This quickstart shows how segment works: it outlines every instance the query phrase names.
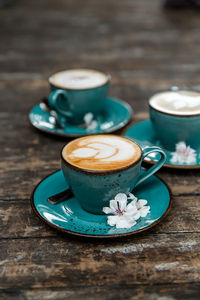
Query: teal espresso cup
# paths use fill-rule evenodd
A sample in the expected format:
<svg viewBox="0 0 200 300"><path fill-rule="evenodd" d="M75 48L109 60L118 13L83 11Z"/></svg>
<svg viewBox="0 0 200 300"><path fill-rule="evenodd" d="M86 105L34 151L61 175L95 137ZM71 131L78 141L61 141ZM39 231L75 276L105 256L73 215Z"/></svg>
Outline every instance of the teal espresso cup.
<svg viewBox="0 0 200 300"><path fill-rule="evenodd" d="M174 91L168 91L156 94L150 98L149 102L149 106L150 118L157 138L160 142L161 146L167 150L171 151L175 151L176 144L180 142L185 142L187 146L193 147L196 151L200 149L200 137L199 133L200 125L200 93L193 92L188 90L180 90L178 89Z"/></svg>
<svg viewBox="0 0 200 300"><path fill-rule="evenodd" d="M49 81L51 90L48 100L50 107L57 112L61 124L67 122L73 124L79 125L84 123L84 116L88 113L92 113L95 119L102 111L104 107L104 101L107 97L111 76L108 74L99 71L87 69L73 69L71 70L67 70L56 73L49 77Z"/></svg>
<svg viewBox="0 0 200 300"><path fill-rule="evenodd" d="M76 139L64 146L61 152L61 166L66 182L83 209L94 214L103 214L103 206L109 206L109 201L113 199L119 193L131 193L135 187L142 183L160 169L165 162L166 156L163 150L158 147L149 147L142 150L136 142L127 138L113 135L94 135L92 140L92 136ZM91 169L77 165L81 162L77 159L77 164L72 163L70 158L71 156L68 149L72 149L81 152L85 146L80 146L87 142L87 147L88 151L86 155L90 156L90 152L99 157L105 157L109 151L109 140L113 138L116 148L118 143L121 148L124 143L128 143L127 152L126 148L122 148L116 153L123 152L123 157L130 154L129 147L135 147L137 154L128 164L121 167L121 163L117 168L118 162L113 167L113 161L109 162L110 157L108 153L108 159L109 169L104 169L98 170L94 167L98 165L95 156L90 157ZM156 152L160 153L160 159L156 164L146 171L141 173L141 165L144 158L152 152ZM101 138L103 138L103 144L105 148L102 153L103 146L101 148ZM88 147L88 140L91 139L90 145ZM112 147L111 151L114 151Z"/></svg>

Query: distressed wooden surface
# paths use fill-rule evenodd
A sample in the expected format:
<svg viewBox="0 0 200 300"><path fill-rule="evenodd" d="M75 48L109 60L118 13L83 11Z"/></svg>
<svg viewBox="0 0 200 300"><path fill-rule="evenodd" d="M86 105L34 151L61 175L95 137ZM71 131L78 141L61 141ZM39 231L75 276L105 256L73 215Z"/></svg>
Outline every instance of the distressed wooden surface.
<svg viewBox="0 0 200 300"><path fill-rule="evenodd" d="M29 201L30 194L36 183L43 177L60 167L59 150L69 139L52 137L34 130L28 123L28 113L32 106L38 102L40 98L48 94L49 90L47 79L50 74L61 69L79 67L102 69L113 74L110 95L126 100L134 109L132 124L148 118L147 99L155 92L173 85L187 86L200 89L200 67L199 63L200 43L200 23L199 12L191 11L172 11L162 9L162 1L136 0L78 0L8 1L4 0L0 10L0 89L1 98L0 121L0 228L0 299L36 300L93 299L146 299L150 300L199 299L200 287L200 171L162 170L158 173L171 187L174 200L170 214L161 224L142 234L117 240L95 241L77 238L57 232L44 224L33 214ZM122 129L118 134L124 134Z"/></svg>

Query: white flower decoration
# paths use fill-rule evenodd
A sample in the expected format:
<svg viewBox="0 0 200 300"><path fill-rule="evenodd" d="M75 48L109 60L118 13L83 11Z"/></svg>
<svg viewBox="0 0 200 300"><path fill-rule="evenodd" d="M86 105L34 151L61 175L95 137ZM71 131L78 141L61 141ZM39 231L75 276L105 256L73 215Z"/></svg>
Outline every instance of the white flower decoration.
<svg viewBox="0 0 200 300"><path fill-rule="evenodd" d="M176 151L172 153L172 157L170 160L171 163L184 164L195 164L197 159L197 156L196 151L189 146L188 145L187 147L185 142L180 142L176 144Z"/></svg>
<svg viewBox="0 0 200 300"><path fill-rule="evenodd" d="M145 158L145 159L150 161L153 160L157 160L156 155L157 157L157 153L151 153L146 157Z"/></svg>
<svg viewBox="0 0 200 300"><path fill-rule="evenodd" d="M151 161L158 160L157 155L159 155L155 152L152 153L150 153L147 157L146 155L145 160ZM146 145L141 148L144 149L145 149L152 146L152 143L147 141L144 141L144 145ZM156 146L160 147L160 143L161 142L157 141L153 144Z"/></svg>
<svg viewBox="0 0 200 300"><path fill-rule="evenodd" d="M88 131L93 130L95 130L98 125L97 121L92 119L94 118L92 117L94 117L92 113L90 112L86 114L85 114L84 118L83 118L86 125L86 127Z"/></svg>
<svg viewBox="0 0 200 300"><path fill-rule="evenodd" d="M136 197L131 193L130 192L127 198L128 199L134 200L136 204L137 198L138 197Z"/></svg>
<svg viewBox="0 0 200 300"><path fill-rule="evenodd" d="M140 217L146 217L146 216L150 211L150 206L146 206L147 202L147 200L141 199L137 201L136 204L137 209L140 214Z"/></svg>
<svg viewBox="0 0 200 300"><path fill-rule="evenodd" d="M146 200L137 200L137 199L134 195L130 193L127 198L127 195L123 193L120 193L115 196L114 200L110 200L110 207L104 207L102 211L106 214L113 214L107 218L107 223L111 226L116 226L116 228L129 228L133 226L137 223L136 220L137 220L141 217L145 217L149 212L150 211L150 207L144 205L148 204ZM133 200L128 204L127 205L128 200L128 199Z"/></svg>

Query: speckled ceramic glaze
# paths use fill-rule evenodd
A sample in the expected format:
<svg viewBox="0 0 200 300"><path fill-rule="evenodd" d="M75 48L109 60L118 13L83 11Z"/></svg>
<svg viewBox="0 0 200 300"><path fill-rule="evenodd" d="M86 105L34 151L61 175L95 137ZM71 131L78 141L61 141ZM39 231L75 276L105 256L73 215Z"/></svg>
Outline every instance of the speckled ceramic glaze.
<svg viewBox="0 0 200 300"><path fill-rule="evenodd" d="M74 166L68 163L63 157L61 151L61 167L65 178L67 183L74 194L76 198L79 202L82 208L92 213L97 214L103 214L103 206L109 206L109 201L115 197L119 193L123 193L127 194L131 192L135 186L137 186L146 180L161 168L165 161L166 157L164 152L158 147L148 147L148 148L141 150L141 154L137 161L125 167L117 169L105 171L97 171L85 170ZM146 172L141 174L141 164L145 157L151 153L159 153L161 157L157 164L152 167Z"/></svg>
<svg viewBox="0 0 200 300"><path fill-rule="evenodd" d="M98 124L96 128L92 130L88 130L87 128L82 128L76 125L71 125L73 124L66 123L63 129L56 128L54 124L49 122L50 116L49 112L42 110L39 104L32 108L29 114L29 119L32 125L36 128L42 131L55 135L67 137L69 136L76 137L92 134L105 133L109 133L124 127L131 119L132 111L131 107L123 101L112 98L105 98L105 104L104 108L102 112L96 119Z"/></svg>
<svg viewBox="0 0 200 300"><path fill-rule="evenodd" d="M125 132L125 136L136 141L141 147L142 148L153 145L161 146L161 144L157 137L155 133L154 126L153 128L152 123L149 119L144 121L140 122L132 126ZM164 148L166 155L166 161L164 165L165 166L171 168L187 169L191 169L200 168L200 151L197 151L197 159L196 164L178 164L180 165L171 162L172 154L172 152L165 149ZM159 154L155 154L155 157L149 156L145 158L145 162L152 163L154 164L159 158Z"/></svg>
<svg viewBox="0 0 200 300"><path fill-rule="evenodd" d="M188 145L197 150L200 150L200 137L199 133L200 125L200 115L191 115L186 116L174 115L161 112L149 106L150 117L154 128L155 133L158 139L164 148L170 151L175 151L175 145L179 142L184 141Z"/></svg>
<svg viewBox="0 0 200 300"><path fill-rule="evenodd" d="M95 119L103 109L105 104L104 102L107 96L108 92L110 79L110 75L107 75L107 80L105 84L98 86L94 88L80 89L73 89L65 88L67 89L57 87L56 85L50 84L51 88L51 92L48 99L50 107L57 111L58 115L67 119L69 123L76 124L82 124L84 115L90 112L94 115Z"/></svg>
<svg viewBox="0 0 200 300"><path fill-rule="evenodd" d="M134 190L134 194L139 198L146 199L150 208L150 213L144 218L139 219L136 225L127 229L117 229L114 227L110 227L107 223L107 215L94 215L82 209L75 197L56 205L52 205L47 202L47 198L52 195L60 192L66 189L66 182L61 171L57 171L44 179L37 185L32 194L31 201L32 207L37 216L52 227L64 232L76 235L90 237L110 238L124 236L140 232L146 230L160 222L166 215L169 210L171 203L171 194L169 189L164 182L155 176L151 176L145 183L140 185Z"/></svg>

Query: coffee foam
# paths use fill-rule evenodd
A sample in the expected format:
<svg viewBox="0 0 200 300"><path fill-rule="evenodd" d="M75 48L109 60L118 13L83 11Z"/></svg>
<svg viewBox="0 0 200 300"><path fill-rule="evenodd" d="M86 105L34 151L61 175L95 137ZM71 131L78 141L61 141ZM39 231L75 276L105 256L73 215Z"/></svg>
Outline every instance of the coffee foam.
<svg viewBox="0 0 200 300"><path fill-rule="evenodd" d="M84 89L97 87L102 85L106 83L108 79L107 75L101 72L93 70L83 69L75 69L73 70L68 70L57 73L51 76L49 80L53 85L63 88L76 89Z"/></svg>
<svg viewBox="0 0 200 300"><path fill-rule="evenodd" d="M80 138L75 140L71 142L65 146L62 153L65 160L71 164L80 168L91 170L109 170L121 168L133 163L139 159L141 155L141 150L139 146L133 142L125 138L112 135L95 135L97 136L92 136Z"/></svg>
<svg viewBox="0 0 200 300"><path fill-rule="evenodd" d="M152 97L151 97L149 102L152 107L161 111L164 112L172 114L181 115L192 115L199 114L200 112L200 93L190 91L186 91L182 90L184 91L178 91L176 92L172 91L156 94Z"/></svg>

